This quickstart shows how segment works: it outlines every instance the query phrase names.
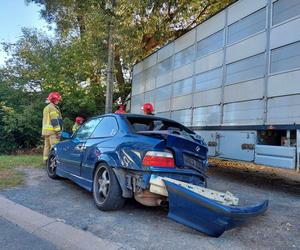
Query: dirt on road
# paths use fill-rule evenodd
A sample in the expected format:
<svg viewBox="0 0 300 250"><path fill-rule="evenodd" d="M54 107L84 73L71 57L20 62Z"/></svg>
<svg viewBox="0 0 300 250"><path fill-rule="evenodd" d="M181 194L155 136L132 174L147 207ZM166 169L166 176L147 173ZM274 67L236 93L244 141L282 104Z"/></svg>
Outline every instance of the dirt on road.
<svg viewBox="0 0 300 250"><path fill-rule="evenodd" d="M229 191L241 198L243 203L255 203L268 198L270 203L267 213L255 219L247 225L225 232L220 238L212 238L168 219L166 210L161 208L151 208L142 206L132 200L128 201L124 209L113 212L101 212L95 207L91 194L66 179L55 180L49 179L44 171L39 169L29 169L25 170L27 177L26 185L0 192L1 194L14 201L53 218L58 218L73 226L89 231L102 238L118 242L137 249L276 249L300 249L300 174L294 171L280 170L257 166L242 166L238 164L231 165L226 162L214 162L214 166L208 170L208 187L222 191Z"/></svg>

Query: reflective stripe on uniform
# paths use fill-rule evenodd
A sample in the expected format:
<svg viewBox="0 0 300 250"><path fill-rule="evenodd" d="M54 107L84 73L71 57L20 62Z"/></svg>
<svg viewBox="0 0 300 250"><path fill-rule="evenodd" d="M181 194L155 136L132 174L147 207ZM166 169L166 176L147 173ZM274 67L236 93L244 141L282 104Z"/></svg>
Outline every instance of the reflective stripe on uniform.
<svg viewBox="0 0 300 250"><path fill-rule="evenodd" d="M43 122L42 135L49 135L54 134L61 131L62 129L61 119L61 115L59 109L53 104L51 103L45 107L43 113Z"/></svg>
<svg viewBox="0 0 300 250"><path fill-rule="evenodd" d="M43 130L52 131L56 131L56 129L54 128L43 128Z"/></svg>

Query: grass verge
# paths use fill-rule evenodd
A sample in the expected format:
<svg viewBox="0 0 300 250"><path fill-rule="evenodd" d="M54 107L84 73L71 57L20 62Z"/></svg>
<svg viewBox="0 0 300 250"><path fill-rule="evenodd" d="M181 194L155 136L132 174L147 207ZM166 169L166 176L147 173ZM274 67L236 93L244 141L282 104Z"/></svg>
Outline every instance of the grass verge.
<svg viewBox="0 0 300 250"><path fill-rule="evenodd" d="M6 188L13 187L22 184L24 180L24 174L19 171L15 170L19 167L39 168L43 168L42 162L42 157L39 155L21 155L17 156L11 155L3 155L5 156L0 156L0 190Z"/></svg>

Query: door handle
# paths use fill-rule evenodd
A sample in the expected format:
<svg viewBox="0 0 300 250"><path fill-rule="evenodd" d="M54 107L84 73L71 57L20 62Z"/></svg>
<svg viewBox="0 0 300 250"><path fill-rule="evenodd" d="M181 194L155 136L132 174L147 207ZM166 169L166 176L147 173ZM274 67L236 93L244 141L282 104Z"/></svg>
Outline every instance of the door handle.
<svg viewBox="0 0 300 250"><path fill-rule="evenodd" d="M84 151L86 148L87 147L83 145L85 144L79 144L74 148L79 151Z"/></svg>

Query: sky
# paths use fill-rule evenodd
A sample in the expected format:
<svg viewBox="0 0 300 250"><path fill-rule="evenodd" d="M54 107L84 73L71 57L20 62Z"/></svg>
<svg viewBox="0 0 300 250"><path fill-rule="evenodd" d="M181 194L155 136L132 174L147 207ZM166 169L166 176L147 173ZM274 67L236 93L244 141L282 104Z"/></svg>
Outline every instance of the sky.
<svg viewBox="0 0 300 250"><path fill-rule="evenodd" d="M33 3L31 3L28 5L25 4L25 0L0 0L0 43L4 42L8 42L12 43L18 40L22 33L21 30L22 27L33 28L37 28L42 30L51 35L53 31L49 31L48 25L40 16L39 12L41 7ZM5 58L7 58L6 54L3 50L1 45L0 50L0 66L4 64Z"/></svg>

